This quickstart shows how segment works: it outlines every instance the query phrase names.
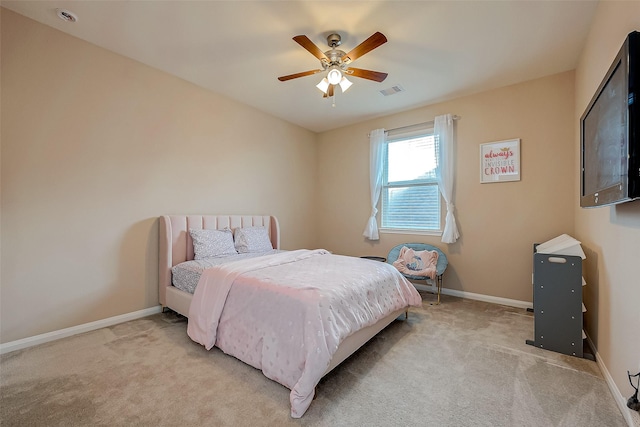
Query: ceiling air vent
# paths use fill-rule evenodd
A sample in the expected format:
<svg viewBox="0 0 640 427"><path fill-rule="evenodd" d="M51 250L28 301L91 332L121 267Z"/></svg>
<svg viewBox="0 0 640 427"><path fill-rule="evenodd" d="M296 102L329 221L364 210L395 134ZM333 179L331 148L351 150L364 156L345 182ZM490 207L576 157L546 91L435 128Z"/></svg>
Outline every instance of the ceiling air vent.
<svg viewBox="0 0 640 427"><path fill-rule="evenodd" d="M393 95L397 93L405 91L403 87L399 85L396 85L389 88L380 91L381 95L388 96Z"/></svg>

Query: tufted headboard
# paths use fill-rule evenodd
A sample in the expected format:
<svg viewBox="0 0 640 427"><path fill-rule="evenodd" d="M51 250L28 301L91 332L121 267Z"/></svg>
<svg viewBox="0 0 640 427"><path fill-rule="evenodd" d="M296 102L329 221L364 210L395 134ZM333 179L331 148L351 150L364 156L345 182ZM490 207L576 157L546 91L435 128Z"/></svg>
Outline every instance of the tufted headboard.
<svg viewBox="0 0 640 427"><path fill-rule="evenodd" d="M266 227L274 249L280 249L280 233L278 221L275 216L227 215L167 215L159 217L159 296L160 304L166 305L166 288L172 286L171 273L171 268L182 262L194 259L193 243L188 229L222 229L226 227L232 229L257 226Z"/></svg>

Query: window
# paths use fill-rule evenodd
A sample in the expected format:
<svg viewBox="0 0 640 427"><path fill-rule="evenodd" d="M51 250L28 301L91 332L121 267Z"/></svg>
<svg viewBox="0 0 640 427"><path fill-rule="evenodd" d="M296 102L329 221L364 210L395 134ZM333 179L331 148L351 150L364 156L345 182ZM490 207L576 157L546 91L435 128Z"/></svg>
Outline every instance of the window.
<svg viewBox="0 0 640 427"><path fill-rule="evenodd" d="M436 170L439 147L431 129L416 134L388 137L383 154L381 225L381 230L402 230L424 232L441 232L441 213L440 194L437 181Z"/></svg>

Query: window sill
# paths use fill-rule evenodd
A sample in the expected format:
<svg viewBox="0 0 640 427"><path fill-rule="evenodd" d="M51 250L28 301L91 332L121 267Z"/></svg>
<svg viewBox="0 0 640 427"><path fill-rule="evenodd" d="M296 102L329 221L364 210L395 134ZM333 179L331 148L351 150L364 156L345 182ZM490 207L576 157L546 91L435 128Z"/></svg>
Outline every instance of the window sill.
<svg viewBox="0 0 640 427"><path fill-rule="evenodd" d="M425 230L403 229L379 228L379 232L385 234L396 234L417 235L440 236L442 236L442 230Z"/></svg>

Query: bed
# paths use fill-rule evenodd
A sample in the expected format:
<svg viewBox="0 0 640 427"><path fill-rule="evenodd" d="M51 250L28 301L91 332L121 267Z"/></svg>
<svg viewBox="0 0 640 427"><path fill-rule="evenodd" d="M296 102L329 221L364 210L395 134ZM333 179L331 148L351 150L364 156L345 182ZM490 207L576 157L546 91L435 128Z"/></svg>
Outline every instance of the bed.
<svg viewBox="0 0 640 427"><path fill-rule="evenodd" d="M214 345L223 351L261 370L264 375L290 389L291 417L300 418L311 404L319 380L394 320L407 312L408 307L421 305L421 299L414 287L389 264L358 258L333 255L323 250L280 251L280 232L278 220L274 216L210 215L170 215L159 217L159 298L161 305L189 318L188 333L193 340L202 344L208 349ZM242 232L259 231L267 236L270 252L237 256L197 259L192 233L199 243L197 230L229 231L235 236ZM196 263L201 269L194 292L174 287L172 271Z"/></svg>

